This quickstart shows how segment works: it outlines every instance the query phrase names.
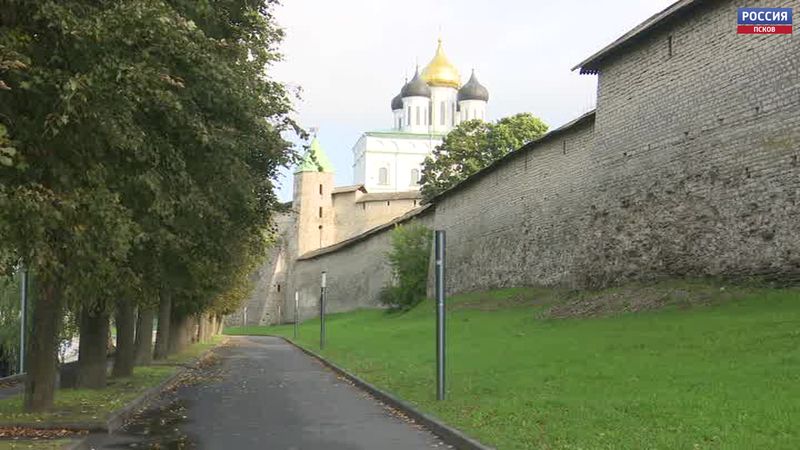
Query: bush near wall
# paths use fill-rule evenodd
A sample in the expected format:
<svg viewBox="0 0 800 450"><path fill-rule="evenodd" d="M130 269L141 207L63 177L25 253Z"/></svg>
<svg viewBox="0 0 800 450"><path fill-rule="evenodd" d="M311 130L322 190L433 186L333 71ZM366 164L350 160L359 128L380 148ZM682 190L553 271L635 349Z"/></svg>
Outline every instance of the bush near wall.
<svg viewBox="0 0 800 450"><path fill-rule="evenodd" d="M394 310L407 310L418 304L425 298L431 245L431 230L425 226L417 223L412 223L405 225L399 225L393 230L391 236L392 248L386 255L393 274L393 283L385 286L381 292L380 299L381 303Z"/></svg>

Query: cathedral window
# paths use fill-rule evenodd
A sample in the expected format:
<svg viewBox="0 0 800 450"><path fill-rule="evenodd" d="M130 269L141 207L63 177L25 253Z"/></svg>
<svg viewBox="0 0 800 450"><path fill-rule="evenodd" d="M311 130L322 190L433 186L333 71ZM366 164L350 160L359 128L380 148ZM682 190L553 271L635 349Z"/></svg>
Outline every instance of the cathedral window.
<svg viewBox="0 0 800 450"><path fill-rule="evenodd" d="M411 185L415 185L419 184L419 170L417 169L412 169L411 172Z"/></svg>
<svg viewBox="0 0 800 450"><path fill-rule="evenodd" d="M323 208L321 207L319 207L319 212L318 210L319 218L321 218L323 217Z"/></svg>
<svg viewBox="0 0 800 450"><path fill-rule="evenodd" d="M380 167L382 168L379 168L378 180L378 184L383 185L387 185L388 183L388 169L384 167Z"/></svg>
<svg viewBox="0 0 800 450"><path fill-rule="evenodd" d="M411 106L408 106L407 109L407 118L406 122L407 126L410 126L411 124Z"/></svg>
<svg viewBox="0 0 800 450"><path fill-rule="evenodd" d="M416 125L420 125L421 123L421 113L420 108L418 105L416 108Z"/></svg>
<svg viewBox="0 0 800 450"><path fill-rule="evenodd" d="M323 186L321 183L319 186L319 194L322 195L323 195Z"/></svg>
<svg viewBox="0 0 800 450"><path fill-rule="evenodd" d="M440 125L445 125L445 116L446 108L445 103L443 100L440 104Z"/></svg>

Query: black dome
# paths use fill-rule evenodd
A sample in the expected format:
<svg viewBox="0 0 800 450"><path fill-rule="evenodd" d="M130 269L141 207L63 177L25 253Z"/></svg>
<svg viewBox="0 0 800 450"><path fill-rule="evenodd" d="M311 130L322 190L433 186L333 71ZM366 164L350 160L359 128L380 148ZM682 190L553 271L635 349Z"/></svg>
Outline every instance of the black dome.
<svg viewBox="0 0 800 450"><path fill-rule="evenodd" d="M488 102L489 95L487 89L476 80L474 69L469 80L469 81L460 88L458 92L457 99L458 101L467 100L478 100Z"/></svg>
<svg viewBox="0 0 800 450"><path fill-rule="evenodd" d="M415 96L431 98L431 92L430 88L424 80L420 77L418 69L410 82L405 85L401 91L401 96L402 98Z"/></svg>
<svg viewBox="0 0 800 450"><path fill-rule="evenodd" d="M397 94L392 100L391 103L391 107L392 111L398 110L403 108L402 98L401 94Z"/></svg>

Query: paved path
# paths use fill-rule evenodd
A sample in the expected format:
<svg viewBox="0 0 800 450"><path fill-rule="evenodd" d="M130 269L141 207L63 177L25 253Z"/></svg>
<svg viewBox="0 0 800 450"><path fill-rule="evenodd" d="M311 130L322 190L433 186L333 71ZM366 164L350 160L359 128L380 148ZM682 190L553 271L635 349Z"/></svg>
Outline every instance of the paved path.
<svg viewBox="0 0 800 450"><path fill-rule="evenodd" d="M106 436L93 436L90 440L92 448L147 448L157 443L160 448L185 448L239 450L253 449L342 450L369 449L422 449L447 447L430 433L393 415L389 410L361 391L342 380L318 362L280 339L269 337L236 337L227 345L216 351L221 360L220 364L201 376L208 379L199 383L179 388L172 397L166 399L160 410L145 416L122 433Z"/></svg>

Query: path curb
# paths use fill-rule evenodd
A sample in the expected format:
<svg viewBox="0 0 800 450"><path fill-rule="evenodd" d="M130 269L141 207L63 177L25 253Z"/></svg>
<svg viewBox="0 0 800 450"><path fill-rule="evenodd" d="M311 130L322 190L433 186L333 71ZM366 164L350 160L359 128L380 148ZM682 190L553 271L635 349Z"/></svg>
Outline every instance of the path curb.
<svg viewBox="0 0 800 450"><path fill-rule="evenodd" d="M387 392L380 389L312 351L303 347L287 338L281 336L271 335L282 340L317 360L333 371L347 379L355 385L387 405L401 411L415 422L426 427L440 438L447 444L451 445L460 450L496 450L492 447L487 446L446 424L436 417L423 413L408 403Z"/></svg>
<svg viewBox="0 0 800 450"><path fill-rule="evenodd" d="M128 421L145 407L150 402L173 384L184 374L195 367L201 361L216 349L226 343L230 338L224 335L223 338L217 345L206 350L196 358L188 363L180 364L181 366L174 374L163 381L158 385L148 389L139 396L121 408L110 413L106 421L106 430L111 433L123 427Z"/></svg>

